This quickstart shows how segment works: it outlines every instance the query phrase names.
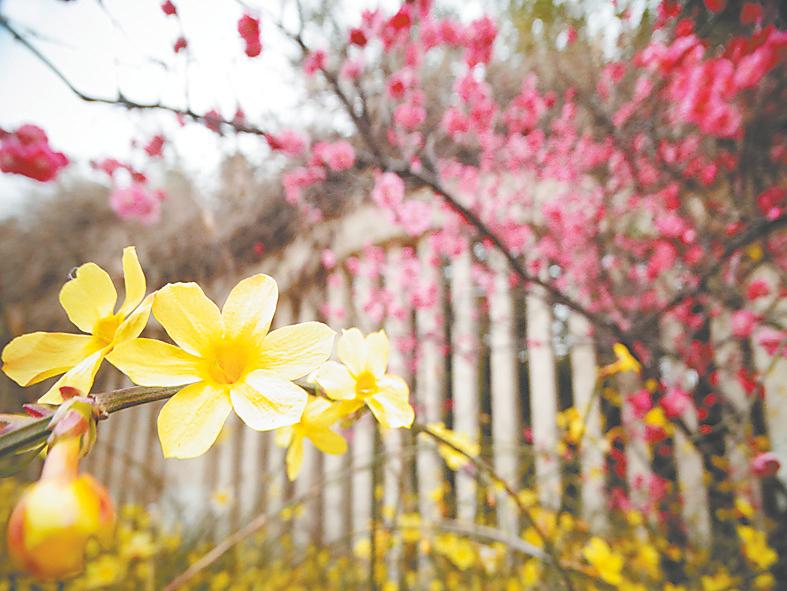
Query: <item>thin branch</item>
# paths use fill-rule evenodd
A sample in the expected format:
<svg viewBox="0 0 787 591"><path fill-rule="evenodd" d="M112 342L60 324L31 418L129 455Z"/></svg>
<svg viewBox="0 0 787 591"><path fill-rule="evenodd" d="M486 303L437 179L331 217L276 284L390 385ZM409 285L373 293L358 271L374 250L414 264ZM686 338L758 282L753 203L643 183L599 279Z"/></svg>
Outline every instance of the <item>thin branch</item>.
<svg viewBox="0 0 787 591"><path fill-rule="evenodd" d="M722 254L708 268L700 277L696 284L677 293L660 309L633 326L631 332L642 334L653 328L664 315L687 300L701 294L706 288L708 283L722 268L726 261L741 249L763 238L787 225L787 214L783 214L772 220L766 220L752 225L729 241Z"/></svg>
<svg viewBox="0 0 787 591"><path fill-rule="evenodd" d="M129 99L119 90L117 96L109 98L90 95L82 91L73 84L54 63L32 44L4 17L0 14L0 26L8 31L14 39L23 45L45 65L72 93L85 102L121 106L128 109L141 110L157 110L169 112L185 117L204 124L216 124L233 129L238 132L261 136L267 140L270 136L268 132L257 127L220 117L208 116L197 113L189 108L178 108L160 102L142 103Z"/></svg>

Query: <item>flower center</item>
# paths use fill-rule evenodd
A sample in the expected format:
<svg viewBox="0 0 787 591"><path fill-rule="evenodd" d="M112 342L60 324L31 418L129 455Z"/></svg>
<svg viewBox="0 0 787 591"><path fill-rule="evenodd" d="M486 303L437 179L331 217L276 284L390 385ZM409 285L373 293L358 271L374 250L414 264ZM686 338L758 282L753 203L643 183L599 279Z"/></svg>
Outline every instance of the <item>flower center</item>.
<svg viewBox="0 0 787 591"><path fill-rule="evenodd" d="M96 323L93 329L93 336L107 345L113 341L117 330L123 319L121 314L115 314L99 319Z"/></svg>
<svg viewBox="0 0 787 591"><path fill-rule="evenodd" d="M377 381L374 375L368 371L363 371L356 379L356 385L355 389L357 397L362 399L374 394L378 391Z"/></svg>
<svg viewBox="0 0 787 591"><path fill-rule="evenodd" d="M233 384L238 382L245 374L248 366L249 352L247 348L235 342L224 342L216 346L212 358L207 360L208 364L208 373L211 380L219 384Z"/></svg>

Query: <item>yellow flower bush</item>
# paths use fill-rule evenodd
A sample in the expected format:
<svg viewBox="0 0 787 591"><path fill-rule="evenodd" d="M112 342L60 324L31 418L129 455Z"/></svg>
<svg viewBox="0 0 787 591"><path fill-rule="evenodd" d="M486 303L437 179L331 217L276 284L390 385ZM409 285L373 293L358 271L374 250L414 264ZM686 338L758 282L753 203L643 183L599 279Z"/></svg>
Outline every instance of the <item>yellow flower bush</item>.
<svg viewBox="0 0 787 591"><path fill-rule="evenodd" d="M153 314L177 346L153 339L140 338L117 346L110 356L110 361L140 386L186 386L166 402L158 417L158 432L165 457L189 458L201 455L213 444L232 409L250 427L259 431L271 430L298 422L306 405L307 393L292 381L313 372L329 358L335 333L323 323L309 322L283 327L268 333L277 303L278 291L276 281L267 275L259 274L241 281L233 288L220 311L196 283L169 283L155 294Z"/></svg>
<svg viewBox="0 0 787 591"><path fill-rule="evenodd" d="M384 331L374 332L365 337L356 327L343 332L337 343L337 353L341 363L331 361L324 364L316 373L315 380L330 398L343 402L347 413L351 413L360 408L365 404L380 424L387 428L410 427L414 420L414 411L409 402L409 389L406 382L400 377L386 373L389 353L389 341Z"/></svg>
<svg viewBox="0 0 787 591"><path fill-rule="evenodd" d="M28 386L57 375L64 374L40 399L42 403L59 404L62 400L59 388L67 386L88 394L101 362L118 345L138 337L147 323L150 311L150 299L145 299L146 281L134 247L126 247L123 252L122 264L124 273L125 300L116 313L117 293L110 277L100 266L90 262L78 267L74 277L61 288L59 299L70 321L85 334L35 332L16 337L4 349L2 355L3 371L20 386Z"/></svg>
<svg viewBox="0 0 787 591"><path fill-rule="evenodd" d="M466 433L459 433L447 428L442 422L426 424L429 430L452 445L442 444L438 444L438 452L445 462L449 469L456 471L461 469L470 462L467 456L475 458L480 454L480 447L479 443Z"/></svg>
<svg viewBox="0 0 787 591"><path fill-rule="evenodd" d="M593 566L602 580L612 585L618 585L623 581L622 577L623 557L611 549L607 542L596 536L592 537L583 550L583 555L588 562Z"/></svg>
<svg viewBox="0 0 787 591"><path fill-rule="evenodd" d="M626 346L620 342L613 345L613 351L616 358L615 362L600 369L599 372L601 376L609 376L621 373L632 372L639 373L641 370L641 365L634 357Z"/></svg>
<svg viewBox="0 0 787 591"><path fill-rule="evenodd" d="M286 456L286 466L288 478L293 481L299 473L303 462L304 440L308 439L321 451L328 454L344 454L347 450L347 442L343 437L330 428L334 423L342 417L340 404L331 402L323 398L310 396L299 422L289 427L280 428L276 432L275 441L278 446L288 448Z"/></svg>

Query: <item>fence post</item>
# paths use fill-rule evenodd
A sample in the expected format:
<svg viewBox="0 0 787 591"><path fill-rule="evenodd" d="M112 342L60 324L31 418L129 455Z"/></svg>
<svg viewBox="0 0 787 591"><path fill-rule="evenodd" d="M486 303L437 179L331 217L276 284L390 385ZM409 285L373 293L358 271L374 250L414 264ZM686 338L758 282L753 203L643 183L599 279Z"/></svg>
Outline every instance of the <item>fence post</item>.
<svg viewBox="0 0 787 591"><path fill-rule="evenodd" d="M602 531L607 522L605 507L604 455L602 449L603 438L600 411L600 396L596 389L597 363L594 342L590 332L591 327L585 318L576 313L571 313L568 323L571 339L570 359L572 376L572 384L575 408L581 413L588 412L583 417L585 428L581 450L582 504L582 514L595 531Z"/></svg>
<svg viewBox="0 0 787 591"><path fill-rule="evenodd" d="M480 436L479 419L480 410L479 391L479 338L475 286L472 276L472 256L469 244L464 252L453 260L451 268L452 339L451 347L452 365L453 425L455 432L465 434L478 441ZM456 514L459 521L473 522L476 514L476 480L474 475L461 471L456 474Z"/></svg>
<svg viewBox="0 0 787 591"><path fill-rule="evenodd" d="M332 543L345 537L349 530L352 504L350 478L348 470L351 464L351 452L343 455L325 455L323 459L323 472L328 481L324 489L323 535L325 542ZM337 339L341 336L341 329L349 326L351 310L351 298L349 281L345 272L341 267L337 267L328 278L327 291L327 320L330 326L339 333Z"/></svg>
<svg viewBox="0 0 787 591"><path fill-rule="evenodd" d="M552 313L547 294L538 286L533 285L528 287L526 302L528 365L529 369L531 415L535 458L536 478L540 502L545 506L556 510L560 503L561 480L559 471L560 467L556 454L558 435L556 420L558 411L555 359L552 340Z"/></svg>

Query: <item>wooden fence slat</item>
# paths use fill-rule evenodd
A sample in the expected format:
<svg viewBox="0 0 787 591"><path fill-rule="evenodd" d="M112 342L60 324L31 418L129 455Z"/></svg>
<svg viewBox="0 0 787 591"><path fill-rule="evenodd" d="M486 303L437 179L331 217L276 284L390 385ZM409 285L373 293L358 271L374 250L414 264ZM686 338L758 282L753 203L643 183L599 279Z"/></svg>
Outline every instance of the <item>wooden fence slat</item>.
<svg viewBox="0 0 787 591"><path fill-rule="evenodd" d="M581 413L585 426L581 451L582 503L582 515L596 531L602 531L606 524L604 489L605 484L604 473L603 437L600 410L600 396L596 389L597 363L594 343L590 334L590 325L584 317L572 312L568 322L572 341L570 355L574 401L575 408Z"/></svg>
<svg viewBox="0 0 787 591"><path fill-rule="evenodd" d="M308 438L304 442L303 463L300 473L295 482L295 496L300 497L305 497L301 505L300 513L295 524L295 542L297 547L303 548L309 544L319 542L318 537L321 495L312 490L319 478L321 470L320 453ZM305 298L300 301L299 321L304 322L314 320L317 312L310 300Z"/></svg>
<svg viewBox="0 0 787 591"><path fill-rule="evenodd" d="M418 346L417 373L416 379L417 391L414 401L418 408L418 418L423 423L443 421L443 407L446 376L443 356L440 347L440 338L441 328L438 315L442 313L441 304L443 296L441 285L440 269L432 261L433 254L431 246L428 241L422 240L417 247L421 270L420 278L436 289L436 304L429 308L419 307L416 313L416 326ZM443 483L443 465L433 442L418 438L417 465L419 508L421 518L427 522L435 522L439 517L437 507L432 498L435 492Z"/></svg>
<svg viewBox="0 0 787 591"><path fill-rule="evenodd" d="M557 510L560 500L561 481L559 471L559 461L556 455L558 436L556 420L558 409L555 359L552 344L552 311L545 292L537 286L529 286L526 302L528 366L529 372L531 417L535 457L536 478L540 503Z"/></svg>
<svg viewBox="0 0 787 591"><path fill-rule="evenodd" d="M520 428L518 366L517 358L519 347L516 336L514 305L509 278L510 271L506 262L498 252L490 252L490 266L494 273L494 291L490 294L489 309L490 325L489 329L493 450L495 470L513 487L517 489L519 480L518 452L521 441L519 436ZM512 501L504 493L498 492L498 526L513 536L519 533L517 513Z"/></svg>
<svg viewBox="0 0 787 591"><path fill-rule="evenodd" d="M452 363L453 428L456 433L468 435L477 442L480 436L479 418L480 414L479 370L479 345L477 311L474 282L472 276L472 257L469 249L453 260L451 268L452 337L451 349ZM457 518L461 521L473 522L476 514L476 483L475 476L467 472L460 471L456 476L456 486Z"/></svg>
<svg viewBox="0 0 787 591"><path fill-rule="evenodd" d="M366 413L352 426L352 439L350 447L353 468L352 477L352 529L354 544L369 538L368 531L372 515L373 489L373 481L371 464L373 460L375 432L376 426L370 413ZM369 278L359 273L353 277L353 299L355 324L365 336L374 328L363 308L369 297L372 286Z"/></svg>
<svg viewBox="0 0 787 591"><path fill-rule="evenodd" d="M351 492L350 479L346 472L350 466L352 456L349 452L343 455L325 455L323 462L323 474L328 481L324 489L323 535L326 542L330 543L344 538L348 532L350 525ZM341 334L341 329L348 327L351 304L351 297L349 280L344 270L337 267L327 285L328 321L330 326L337 331L337 341Z"/></svg>
<svg viewBox="0 0 787 591"><path fill-rule="evenodd" d="M708 493L705 478L705 471L701 454L680 430L676 428L674 437L675 453L675 461L678 474L678 483L682 501L682 514L687 526L687 536L692 543L700 545L710 542L711 536L711 522L708 510ZM690 389L686 381L688 370L686 365L673 360L664 365L662 378L665 384L672 386L679 386ZM663 322L661 330L663 343L667 344L676 341L685 328L677 322ZM691 432L697 433L698 423L696 410L692 404L681 417Z"/></svg>

